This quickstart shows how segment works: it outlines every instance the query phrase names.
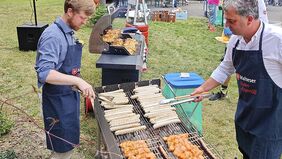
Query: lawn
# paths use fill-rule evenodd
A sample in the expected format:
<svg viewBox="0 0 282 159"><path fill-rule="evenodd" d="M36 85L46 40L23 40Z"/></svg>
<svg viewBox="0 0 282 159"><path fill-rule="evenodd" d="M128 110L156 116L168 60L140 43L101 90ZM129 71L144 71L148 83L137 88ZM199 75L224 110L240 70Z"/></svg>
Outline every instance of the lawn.
<svg viewBox="0 0 282 159"><path fill-rule="evenodd" d="M26 22L34 21L30 1L24 0L11 1L7 0L0 0L0 21L1 25L0 30L1 35L0 40L0 101L0 110L9 116L10 119L15 123L10 133L0 137L0 151L9 150L14 150L19 158L46 158L50 152L45 150L44 135L44 131L35 126L34 121L42 128L40 104L37 94L33 91L32 86L36 86L36 75L33 68L36 54L36 52L32 51L25 52L19 51L17 36L16 27ZM190 17L187 21L178 21L174 23L154 22L149 21L149 46L148 71L142 74L142 80L158 78L167 73L174 72L195 72L207 79L211 73L217 66L222 55L225 46L214 39L215 36L219 36L222 28L217 28L218 32L210 33L207 28L207 20L202 18ZM233 158L237 156L241 158L240 154L237 149L233 119L236 106L237 90L235 81L233 77L232 79L227 99L215 102L203 101L203 127L205 140L212 144L224 158ZM90 54L88 51L88 40L92 28L85 26L76 34L80 39L86 42L85 48L83 49L82 70L82 76L89 82L95 86L101 86L101 70L95 67L95 63L100 55L96 54ZM86 116L82 113L81 122L81 144L76 151L76 158L92 158L95 153L96 140L96 132L97 126L95 121L92 117ZM63 11L63 0L49 0L47 1L37 1L37 13L39 22L51 24L57 16L61 15ZM126 19L116 19L114 22L114 28L123 28ZM11 106L16 106L25 112L25 114ZM1 102L8 100L10 105ZM33 118L32 120L26 116L27 114ZM83 112L83 103L81 107Z"/></svg>

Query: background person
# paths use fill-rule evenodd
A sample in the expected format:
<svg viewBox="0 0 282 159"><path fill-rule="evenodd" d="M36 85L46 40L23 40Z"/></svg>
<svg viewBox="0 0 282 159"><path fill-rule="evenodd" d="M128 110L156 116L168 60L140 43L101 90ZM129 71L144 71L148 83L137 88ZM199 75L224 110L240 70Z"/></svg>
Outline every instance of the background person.
<svg viewBox="0 0 282 159"><path fill-rule="evenodd" d="M173 7L177 8L178 4L178 0L173 0Z"/></svg>
<svg viewBox="0 0 282 159"><path fill-rule="evenodd" d="M220 86L220 90L212 95L212 96L208 99L212 101L221 99L225 98L228 92L228 87L231 77L228 77L224 83ZM270 22L268 20L268 19L266 7L264 0L258 0L259 19L263 22L266 23ZM229 37L233 34L232 33L228 27L225 27L223 33L225 35ZM222 56L221 61L223 61L225 54L225 49L223 57Z"/></svg>
<svg viewBox="0 0 282 159"><path fill-rule="evenodd" d="M114 0L114 5L116 8L119 7L119 0Z"/></svg>
<svg viewBox="0 0 282 159"><path fill-rule="evenodd" d="M219 0L208 0L208 21L209 19L208 27L211 32L214 32L215 30L215 24L217 16L217 8L219 4Z"/></svg>
<svg viewBox="0 0 282 159"><path fill-rule="evenodd" d="M259 20L257 0L225 0L224 5L224 9L226 21L226 26L229 27L233 34L229 41L224 59L208 80L194 91L192 95L198 94L212 89L225 81L235 71L238 87L239 96L235 118L236 138L238 143L239 149L242 152L244 159L280 159L282 151L282 73L282 30L281 28L266 24ZM203 98L198 98L196 102L200 101Z"/></svg>
<svg viewBox="0 0 282 159"><path fill-rule="evenodd" d="M94 11L95 7L93 0L65 0L64 7L64 14L60 17L43 32L39 40L35 67L37 74L39 87L43 86L42 90L43 92L42 96L43 100L42 106L43 112L45 130L58 137L62 138L62 140L46 133L47 149L52 150L51 159L67 159L71 157L72 151L75 145L79 144L80 130L80 97L78 92L73 90L72 86L78 87L84 97L95 97L95 96L92 86L81 78L80 77L80 70L82 51L82 44L75 37L74 32L79 30L82 25L86 24L89 17Z"/></svg>

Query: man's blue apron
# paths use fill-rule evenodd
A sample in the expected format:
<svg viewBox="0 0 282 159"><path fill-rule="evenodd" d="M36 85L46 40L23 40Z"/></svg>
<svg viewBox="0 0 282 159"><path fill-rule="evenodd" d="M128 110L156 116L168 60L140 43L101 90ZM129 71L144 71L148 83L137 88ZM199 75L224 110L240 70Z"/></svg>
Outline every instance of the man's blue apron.
<svg viewBox="0 0 282 159"><path fill-rule="evenodd" d="M72 90L70 85L55 85L47 83L43 87L43 113L45 129L46 130L62 139L59 139L46 133L47 147L49 149L60 153L69 151L73 149L75 145L79 144L80 130L79 117L80 119L80 96L78 92ZM55 22L58 27L64 34L68 44L67 52L63 63L61 67L58 71L65 74L77 76L80 76L80 71L82 51L82 45L78 42L74 45L70 45L63 30L59 24Z"/></svg>
<svg viewBox="0 0 282 159"><path fill-rule="evenodd" d="M235 116L236 136L240 151L244 154L244 158L257 159L279 159L282 152L282 89L275 84L266 71L263 60L262 45L262 41L264 29L264 23L262 30L259 43L259 50L251 50L245 51L236 49L239 43L239 39L232 51L233 63L236 70L236 75L239 91L239 97L237 109Z"/></svg>

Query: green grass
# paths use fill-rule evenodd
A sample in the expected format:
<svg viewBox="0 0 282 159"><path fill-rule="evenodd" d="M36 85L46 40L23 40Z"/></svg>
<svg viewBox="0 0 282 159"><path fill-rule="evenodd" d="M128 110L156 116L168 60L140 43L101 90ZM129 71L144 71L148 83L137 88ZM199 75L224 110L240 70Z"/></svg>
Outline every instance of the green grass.
<svg viewBox="0 0 282 159"><path fill-rule="evenodd" d="M213 37L221 35L221 28L218 28L219 31L212 33L207 30L207 23L206 19L198 18L190 18L186 21L178 21L174 23L152 22L149 23L149 44L148 71L142 74L142 80L157 78L161 78L161 75L172 72L196 72L206 79L217 66L224 50L225 45L216 41ZM34 51L23 52L19 51L17 36L16 27L26 22L30 22L32 11L29 1L25 0L10 1L8 0L0 0L0 34L0 53L1 57L0 64L0 99L5 99L18 96L18 98L12 100L12 102L25 110L28 114L41 121L39 103L36 94L32 92L31 84L36 86L36 75L33 68L36 54ZM234 126L234 114L236 107L237 93L237 89L234 77L232 79L229 91L229 98L225 100L215 102L203 101L203 127L205 139L210 143L221 153L224 158L233 158L237 155L241 157L237 149ZM82 70L82 74L85 80L96 86L101 86L101 70L95 67L95 63L100 55L96 54L90 54L88 51L88 40L92 28L84 27L76 34L79 38L86 42L85 48L83 49ZM82 135L84 139L90 140L94 143L82 142L78 151L84 154L86 158L92 158L95 152L96 131L97 127L95 120L90 117L82 117L81 123ZM63 0L50 0L46 1L37 1L37 8L38 22L51 24L56 17L61 15L63 11ZM120 28L124 27L125 19L116 19L114 22L114 28ZM2 110L10 115L17 115L11 107L4 105ZM28 93L28 95L23 94Z"/></svg>

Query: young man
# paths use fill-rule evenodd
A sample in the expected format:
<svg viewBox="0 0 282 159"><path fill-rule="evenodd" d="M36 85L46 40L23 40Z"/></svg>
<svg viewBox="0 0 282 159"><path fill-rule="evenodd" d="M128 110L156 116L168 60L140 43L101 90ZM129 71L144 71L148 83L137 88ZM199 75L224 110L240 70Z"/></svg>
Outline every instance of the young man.
<svg viewBox="0 0 282 159"><path fill-rule="evenodd" d="M212 96L208 99L212 101L221 99L225 98L228 92L228 87L231 77L228 77L225 82L221 85L220 90L216 93L212 95ZM259 19L263 22L266 23L268 23L268 18L267 14L266 7L264 0L258 0ZM224 34L229 34L229 37L231 33L232 35L232 32L226 33L227 32L225 31L230 29L225 27L224 30ZM221 60L222 61L224 59L225 53L224 54Z"/></svg>
<svg viewBox="0 0 282 159"><path fill-rule="evenodd" d="M192 94L193 95L208 91L214 88L225 81L232 73L236 73L239 95L238 103L235 118L236 137L239 147L245 159L280 159L282 151L282 73L282 29L277 27L266 24L259 20L258 7L257 0L225 0L224 5L224 9L226 21L226 26L229 27L233 34L229 41L224 59L206 82L195 90ZM196 102L200 101L203 97L200 97Z"/></svg>
<svg viewBox="0 0 282 159"><path fill-rule="evenodd" d="M95 6L93 0L65 0L64 9L64 14L60 17L43 32L39 40L38 45L35 69L37 73L39 87L43 86L43 95L42 93L43 101L42 105L44 122L46 133L47 148L53 151L52 152L51 159L66 159L70 158L74 147L79 144L80 130L79 117L80 119L80 93L74 90L73 87L80 90L81 94L85 97L95 98L95 94L91 85L85 81L80 76L80 71L82 51L82 44L74 37L74 32L79 30L81 26L87 22L89 16L94 12Z"/></svg>

